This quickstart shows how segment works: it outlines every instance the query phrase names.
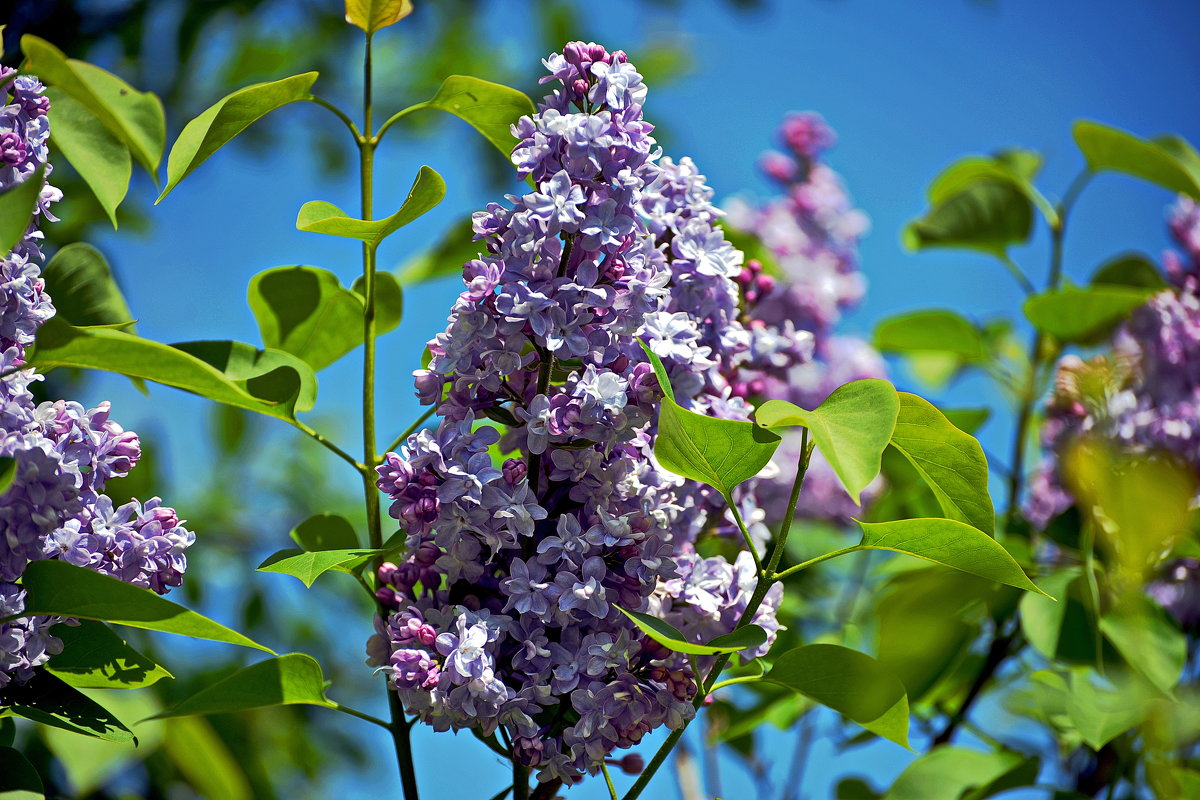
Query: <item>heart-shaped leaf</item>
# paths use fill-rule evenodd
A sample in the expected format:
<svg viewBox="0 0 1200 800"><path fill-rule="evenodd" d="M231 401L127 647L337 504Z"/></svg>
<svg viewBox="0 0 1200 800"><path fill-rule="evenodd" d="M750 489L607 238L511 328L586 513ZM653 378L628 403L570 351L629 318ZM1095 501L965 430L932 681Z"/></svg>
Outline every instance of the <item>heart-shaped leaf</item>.
<svg viewBox="0 0 1200 800"><path fill-rule="evenodd" d="M967 797L977 800L990 796L973 791L987 788L1011 773L1018 772L1022 778L1028 773L1028 767L1022 774L1020 769L1029 762L1019 754L1010 752L981 752L958 747L937 747L912 763L903 771L884 796L884 800L959 800ZM1036 760L1033 760L1035 768L1032 778L1036 779Z"/></svg>
<svg viewBox="0 0 1200 800"><path fill-rule="evenodd" d="M57 251L44 268L43 273L47 291L52 296L57 316L75 326L105 326L120 325L127 334L135 332L131 312L103 254L90 244L79 242L69 244Z"/></svg>
<svg viewBox="0 0 1200 800"><path fill-rule="evenodd" d="M132 163L129 148L90 111L80 102L62 90L50 87L45 93L51 102L49 115L52 142L56 150L68 160L91 190L116 229L118 226L116 211L127 194L132 172Z"/></svg>
<svg viewBox="0 0 1200 800"><path fill-rule="evenodd" d="M1181 157L1183 152L1169 142L1146 140L1116 128L1091 121L1078 121L1072 130L1076 143L1093 171L1109 170L1125 173L1158 185L1175 193L1185 194L1200 201L1200 168Z"/></svg>
<svg viewBox="0 0 1200 800"><path fill-rule="evenodd" d="M428 166L422 166L404 203L397 212L381 220L368 221L350 217L335 205L322 201L310 201L303 206L298 214L296 226L299 230L362 240L372 247L376 247L389 235L427 212L440 203L445 194L445 183L439 174Z"/></svg>
<svg viewBox="0 0 1200 800"><path fill-rule="evenodd" d="M279 573L293 576L300 580L308 587L323 573L364 556L369 557L375 554L374 550L347 549L309 551L292 548L276 552L259 565L258 571Z"/></svg>
<svg viewBox="0 0 1200 800"><path fill-rule="evenodd" d="M269 659L246 667L204 688L173 706L148 719L159 719L183 716L228 713L273 706L302 704L329 707L336 705L325 697L326 682L319 664L309 655L293 653Z"/></svg>
<svg viewBox="0 0 1200 800"><path fill-rule="evenodd" d="M157 595L152 591L136 587L119 580L58 560L39 560L29 564L22 575L22 587L26 592L24 616L59 616L93 620L244 646L271 652L270 650L239 633Z"/></svg>
<svg viewBox="0 0 1200 800"><path fill-rule="evenodd" d="M960 315L946 309L933 309L906 313L883 320L875 327L874 344L879 351L886 353L936 352L952 354L964 361L974 361L984 358L986 354L986 343L982 333L976 325Z"/></svg>
<svg viewBox="0 0 1200 800"><path fill-rule="evenodd" d="M838 388L815 410L807 410L784 400L769 400L756 410L755 417L759 425L768 428L803 426L809 429L816 445L840 479L844 487L855 503L859 503L862 490L879 474L883 450L890 441L899 411L899 400L895 389L889 382L879 379L865 379L851 382Z"/></svg>
<svg viewBox="0 0 1200 800"><path fill-rule="evenodd" d="M904 685L878 661L858 651L832 644L811 644L781 654L762 680L788 687L836 711L874 733L908 749L909 707Z"/></svg>
<svg viewBox="0 0 1200 800"><path fill-rule="evenodd" d="M1135 309L1143 304L1153 293L1153 289L1100 284L1085 288L1069 287L1056 291L1047 292L1027 298L1023 305L1025 316L1039 330L1065 343L1094 344L1104 339Z"/></svg>
<svg viewBox="0 0 1200 800"><path fill-rule="evenodd" d="M0 746L0 800L42 800L44 796L44 785L34 766L17 750L8 746Z"/></svg>
<svg viewBox="0 0 1200 800"><path fill-rule="evenodd" d="M311 89L318 76L318 72L309 72L276 81L256 84L236 91L220 100L187 124L174 144L168 157L167 184L155 203L161 202L173 188L208 158L256 121L282 106L311 98Z"/></svg>
<svg viewBox="0 0 1200 800"><path fill-rule="evenodd" d="M313 552L327 550L343 550L356 548L359 544L357 535L351 523L342 516L331 514L320 514L310 517L291 531L290 536L303 550Z"/></svg>
<svg viewBox="0 0 1200 800"><path fill-rule="evenodd" d="M31 679L23 684L11 683L0 692L0 706L21 717L47 725L80 734L119 743L134 742L134 737L128 727L103 707L57 677L45 671L37 671Z"/></svg>
<svg viewBox="0 0 1200 800"><path fill-rule="evenodd" d="M522 116L531 115L535 112L534 104L524 93L512 88L470 76L452 75L444 80L434 97L427 101L404 110L402 115L425 109L437 109L453 114L471 125L500 151L506 157L510 156L518 141L511 132L511 128Z"/></svg>
<svg viewBox="0 0 1200 800"><path fill-rule="evenodd" d="M413 9L412 0L345 0L345 18L347 22L371 34L382 28L392 25L410 14Z"/></svg>

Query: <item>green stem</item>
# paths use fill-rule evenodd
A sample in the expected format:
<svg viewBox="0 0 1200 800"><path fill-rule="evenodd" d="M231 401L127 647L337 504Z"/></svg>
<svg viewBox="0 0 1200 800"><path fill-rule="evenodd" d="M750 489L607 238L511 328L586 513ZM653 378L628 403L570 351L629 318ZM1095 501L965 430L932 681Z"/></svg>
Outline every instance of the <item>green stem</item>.
<svg viewBox="0 0 1200 800"><path fill-rule="evenodd" d="M401 775L402 789L405 800L418 800L419 795L411 750L410 735L412 724L405 719L402 705L398 694L394 691L388 690L390 711L393 722L389 727L392 733L397 758Z"/></svg>
<svg viewBox="0 0 1200 800"><path fill-rule="evenodd" d="M513 787L513 800L530 800L529 773L529 768L521 764L514 759L512 763Z"/></svg>
<svg viewBox="0 0 1200 800"><path fill-rule="evenodd" d="M746 607L734 629L739 629L752 621L772 584L781 578L777 572L794 519L795 510L813 449L807 429L802 429L803 433L801 452L789 502L779 533L773 541L763 573L766 577L760 577ZM681 738L687 727L687 722L678 729L672 731L634 784L624 796L624 800L636 800ZM692 705L699 710L717 682L718 677L730 659L730 654L723 654L716 657L707 677L699 687Z"/></svg>
<svg viewBox="0 0 1200 800"><path fill-rule="evenodd" d="M1036 290L1033 284L1016 263L1006 254L1000 259L1006 268L1027 295L1035 294Z"/></svg>
<svg viewBox="0 0 1200 800"><path fill-rule="evenodd" d="M370 715L356 710L338 703L334 702L330 708L346 714L372 723L390 731L392 726L389 723Z"/></svg>
<svg viewBox="0 0 1200 800"><path fill-rule="evenodd" d="M845 548L818 556L788 568L776 574L775 577L778 580L783 580L814 565L837 557L864 549L861 545L854 545Z"/></svg>
<svg viewBox="0 0 1200 800"><path fill-rule="evenodd" d="M361 473L369 469L368 467L357 460L332 442L303 422L295 420L290 423L299 430L309 436L343 460L352 466Z"/></svg>
<svg viewBox="0 0 1200 800"><path fill-rule="evenodd" d="M719 681L710 687L709 694L717 690L732 685L743 683L757 682L762 680L762 676L742 676Z"/></svg>
<svg viewBox="0 0 1200 800"><path fill-rule="evenodd" d="M616 789L607 766L606 764L602 763L601 767L609 793L611 800L619 800L619 796Z"/></svg>
<svg viewBox="0 0 1200 800"><path fill-rule="evenodd" d="M308 100L332 112L348 129L354 137L356 141L360 141L362 136L354 122L347 115L334 105L328 101L315 95L309 97Z"/></svg>
<svg viewBox="0 0 1200 800"><path fill-rule="evenodd" d="M401 434L392 443L384 452L392 452L403 443L425 423L436 411L436 405L427 410Z"/></svg>
<svg viewBox="0 0 1200 800"><path fill-rule="evenodd" d="M731 499L727 499L728 505L745 542L747 548L753 559L760 581L767 577L761 558L736 505Z"/></svg>
<svg viewBox="0 0 1200 800"><path fill-rule="evenodd" d="M417 104L401 110L385 121L373 138L374 143L378 143L389 129L397 122L412 113L431 107L428 102Z"/></svg>

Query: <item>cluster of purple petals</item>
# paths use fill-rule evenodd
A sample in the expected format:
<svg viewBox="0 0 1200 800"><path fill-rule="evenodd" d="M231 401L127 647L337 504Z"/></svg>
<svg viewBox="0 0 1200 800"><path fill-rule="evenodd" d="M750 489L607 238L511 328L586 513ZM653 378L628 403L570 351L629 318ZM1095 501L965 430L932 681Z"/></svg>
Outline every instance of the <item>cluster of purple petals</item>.
<svg viewBox="0 0 1200 800"><path fill-rule="evenodd" d="M712 492L660 469L652 457L655 412L662 393L638 341L644 341L664 362L679 400L704 413L746 420L751 409L727 380L751 343L738 312L742 255L723 237L709 189L691 161L663 158L641 113L647 87L624 53L576 41L544 61L556 86L533 115L517 122L513 163L536 187L474 214L474 230L484 252L464 266L464 290L453 307L446 330L430 342L431 363L414 380L422 403L436 405L439 427L415 434L379 467L379 484L408 537L406 559L380 567L378 599L387 610L369 647L372 662L386 669L406 708L437 729L475 728L487 735L502 727L519 761L537 769L540 779L573 783L658 727L678 728L693 716L697 682L685 658L647 639L617 608L659 612L695 641L732 630L755 585L747 560L697 559L692 548L697 537L730 524ZM754 619L774 636L777 592Z"/></svg>
<svg viewBox="0 0 1200 800"><path fill-rule="evenodd" d="M754 206L736 199L728 204L730 225L758 239L783 273L771 276L757 260L750 260L736 278L743 290L743 321L751 337L748 359L739 365L732 389L736 395L757 400L784 399L812 409L838 386L857 379L886 377L881 355L862 339L834 334L841 314L862 298L866 284L857 263L857 243L869 226L865 214L854 208L838 174L820 159L837 138L819 114L807 112L786 115L778 134L783 151L770 151L760 160L763 171L783 192L765 204ZM797 510L798 516L842 522L862 511L845 492L820 452L814 452ZM800 435L792 432L777 451L774 471L756 483L755 495L770 523L782 519L800 455ZM866 491L864 502L870 502L883 488L879 480Z"/></svg>
<svg viewBox="0 0 1200 800"><path fill-rule="evenodd" d="M42 378L32 369L19 370L38 326L55 313L40 273L41 260L39 218L53 220L46 206L60 197L58 191L47 185L41 192L41 203L23 240L0 264L0 376L0 434L0 457L13 460L13 484L0 495L0 619L24 610L24 593L18 583L28 562L55 557L163 594L179 584L187 564L184 552L195 538L157 497L143 504L134 501L118 507L103 493L108 480L125 476L138 461L141 453L137 436L110 419L107 401L90 410L72 401L35 403L29 385ZM46 161L47 115L49 103L36 79L3 71L0 80L12 101L0 109L0 191L30 178ZM33 669L61 650L61 642L48 632L59 618L31 617L0 624L0 689L13 680L27 681Z"/></svg>

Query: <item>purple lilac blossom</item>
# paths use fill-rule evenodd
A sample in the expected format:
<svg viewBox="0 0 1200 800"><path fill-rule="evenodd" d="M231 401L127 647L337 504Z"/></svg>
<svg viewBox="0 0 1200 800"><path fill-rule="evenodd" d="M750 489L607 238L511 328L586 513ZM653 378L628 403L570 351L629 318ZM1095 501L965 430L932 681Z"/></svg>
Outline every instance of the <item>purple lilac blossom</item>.
<svg viewBox="0 0 1200 800"><path fill-rule="evenodd" d="M0 262L0 375L0 440L0 457L13 459L14 482L0 497L0 619L23 611L24 594L18 583L29 561L57 558L162 594L180 584L193 534L184 528L175 511L154 498L142 504L135 500L118 507L103 492L109 479L124 477L138 462L141 452L138 437L110 418L107 401L89 411L77 402L64 401L35 403L29 385L43 378L32 369L21 369L37 328L55 313L42 279L39 219L54 220L47 207L62 195L47 183L23 241ZM36 80L0 67L0 86L11 101L0 110L0 192L32 177L46 163L49 103ZM26 617L0 625L0 689L12 681L22 682L63 647L49 628L66 620L50 617Z"/></svg>
<svg viewBox="0 0 1200 800"><path fill-rule="evenodd" d="M784 399L812 410L837 387L852 380L887 377L883 359L865 340L834 333L843 312L861 300L866 283L858 267L857 243L868 227L867 216L853 207L840 178L821 158L837 139L820 115L810 112L787 114L777 134L787 152L769 151L760 161L763 172L783 190L783 194L759 206L735 199L728 203L729 225L759 240L782 274L770 275L758 260L749 260L736 278L742 289L742 320L751 337L749 355L731 382L734 395L755 400ZM796 511L798 517L844 522L860 512L820 453L814 452ZM800 455L801 435L790 431L777 451L770 472L763 473L752 488L769 524L779 523L784 514ZM882 478L877 478L862 495L867 505L883 490Z"/></svg>
<svg viewBox="0 0 1200 800"><path fill-rule="evenodd" d="M659 469L652 455L659 388L638 339L662 357L679 401L702 413L747 420L751 407L733 393L729 378L749 352L751 336L739 320L741 255L723 236L709 190L691 160L662 157L641 112L647 89L624 53L575 41L544 61L558 87L512 129L519 140L511 160L536 188L474 214L475 235L485 252L463 266L465 289L453 307L446 330L430 342L430 366L415 373L418 398L437 407L438 427L415 434L379 467L379 484L407 535L408 557L379 569L380 599L390 611L368 648L372 663L386 667L406 709L437 729L506 730L518 760L537 769L541 780L573 783L598 770L614 749L631 747L657 727L678 728L693 716L697 683L684 656L666 650L644 636L616 607L654 611L674 620L695 641L732 630L756 583L747 556L732 565L719 557L697 561L693 544L702 533L729 525L723 503L712 491ZM704 599L704 610L688 610L694 598L675 585L689 585L698 564L731 582ZM778 589L754 618L774 638ZM485 417L514 420L505 434L480 422ZM760 516L747 497L746 518Z"/></svg>

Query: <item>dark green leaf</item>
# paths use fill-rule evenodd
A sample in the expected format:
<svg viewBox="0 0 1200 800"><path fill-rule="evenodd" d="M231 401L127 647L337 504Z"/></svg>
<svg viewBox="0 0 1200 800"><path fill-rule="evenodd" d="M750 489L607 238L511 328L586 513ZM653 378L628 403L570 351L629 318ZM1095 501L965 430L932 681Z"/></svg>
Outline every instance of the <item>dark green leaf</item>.
<svg viewBox="0 0 1200 800"><path fill-rule="evenodd" d="M23 238L35 211L41 190L44 185L45 168L44 164L24 180L0 194L0 254L6 254L12 251Z"/></svg>
<svg viewBox="0 0 1200 800"><path fill-rule="evenodd" d="M804 426L811 431L816 446L822 453L855 503L859 503L862 490L879 474L882 454L892 435L899 411L899 400L895 389L888 381L877 379L852 381L838 388L815 410L807 410L787 401L769 400L757 409L755 417L759 425L769 428Z"/></svg>
<svg viewBox="0 0 1200 800"><path fill-rule="evenodd" d="M740 650L744 650L758 648L767 641L767 632L758 625L748 624L729 633L716 637L708 642L708 646L720 648L736 647Z"/></svg>
<svg viewBox="0 0 1200 800"><path fill-rule="evenodd" d="M1058 291L1047 292L1027 298L1023 306L1024 314L1037 329L1065 343L1095 344L1109 335L1115 327L1135 309L1144 303L1153 291L1143 288L1100 284L1085 288L1067 287Z"/></svg>
<svg viewBox="0 0 1200 800"><path fill-rule="evenodd" d="M104 621L116 624L239 645L272 652L243 635L153 593L101 574L59 560L43 560L30 563L21 577L26 594L24 615L62 616Z"/></svg>
<svg viewBox="0 0 1200 800"><path fill-rule="evenodd" d="M64 625L56 626L53 632L64 644L64 651L52 657L46 669L75 688L132 689L151 685L164 678L172 678L171 673L129 645L109 627L103 623L91 620L82 620L78 626Z"/></svg>
<svg viewBox="0 0 1200 800"><path fill-rule="evenodd" d="M108 328L77 328L54 316L40 327L29 363L45 371L62 366L103 370L152 381L194 393L215 401L286 420L294 420L296 412L311 409L315 396L315 377L309 367L294 357L278 351L258 351L249 345L233 342L202 342L171 346Z"/></svg>
<svg viewBox="0 0 1200 800"><path fill-rule="evenodd" d="M764 679L785 686L837 711L875 734L908 748L909 707L904 685L877 660L860 652L832 644L811 644L785 653L778 658Z"/></svg>
<svg viewBox="0 0 1200 800"><path fill-rule="evenodd" d="M1170 141L1148 141L1116 128L1091 121L1080 121L1074 124L1073 133L1077 145L1085 157L1089 168L1094 171L1110 170L1125 173L1158 185L1173 192L1187 195L1200 200L1200 172L1182 156L1183 152Z"/></svg>
<svg viewBox="0 0 1200 800"><path fill-rule="evenodd" d="M1109 260L1099 267L1091 278L1091 285L1110 285L1157 290L1165 288L1166 284L1155 264L1145 256L1137 253L1126 253Z"/></svg>
<svg viewBox="0 0 1200 800"><path fill-rule="evenodd" d="M245 87L221 99L187 124L173 146L168 158L167 183L156 202L160 202L180 182L209 157L255 122L275 110L290 103L310 99L311 87L319 75L315 71L279 80Z"/></svg>
<svg viewBox="0 0 1200 800"><path fill-rule="evenodd" d="M345 0L345 18L347 22L363 30L369 35L380 29L394 24L411 13L413 9L412 0Z"/></svg>
<svg viewBox="0 0 1200 800"><path fill-rule="evenodd" d="M931 404L916 395L900 392L900 409L890 443L907 458L937 498L946 517L970 524L990 536L994 531L994 513L988 489L988 467L986 458L978 441L955 426Z"/></svg>
<svg viewBox="0 0 1200 800"><path fill-rule="evenodd" d="M327 550L352 549L359 545L358 537L351 523L341 516L332 514L319 514L309 518L291 531L290 536L302 549L311 552Z"/></svg>
<svg viewBox="0 0 1200 800"><path fill-rule="evenodd" d="M884 796L884 800L957 800L968 797L972 799L986 797L973 791L987 787L1015 770L1019 770L1026 761L1020 754L1008 752L985 753L952 746L944 746L935 749L915 761L904 770Z"/></svg>
<svg viewBox="0 0 1200 800"><path fill-rule="evenodd" d="M331 707L335 705L325 697L326 682L319 664L311 657L305 654L293 653L266 660L244 668L224 679L204 688L170 708L155 715L149 719L158 719L182 716L228 713L272 706L301 704Z"/></svg>
<svg viewBox="0 0 1200 800"><path fill-rule="evenodd" d="M101 706L54 675L39 670L28 682L21 684L12 683L0 693L0 707L7 707L17 715L33 721L81 734L115 742L134 742L134 736L123 723Z"/></svg>
<svg viewBox="0 0 1200 800"><path fill-rule="evenodd" d="M326 270L308 266L277 267L258 274L251 281L248 288L248 302L257 320L264 345L290 353L304 360L317 372L336 361L362 343L364 303L358 294L342 287L336 275Z"/></svg>
<svg viewBox="0 0 1200 800"><path fill-rule="evenodd" d="M1010 181L998 179L981 179L952 194L932 201L932 206L923 218L910 222L903 232L903 244L911 250L947 247L979 250L1005 258L1008 246L1025 242L1032 232L1033 205L1027 194Z"/></svg>
<svg viewBox="0 0 1200 800"><path fill-rule="evenodd" d="M323 573L364 556L375 555L375 550L347 549L308 551L292 548L278 551L259 565L258 571L286 574L298 578L308 587Z"/></svg>
<svg viewBox="0 0 1200 800"><path fill-rule="evenodd" d="M50 126L53 145L71 164L87 184L110 219L115 229L118 225L116 211L127 194L132 171L131 157L128 147L93 114L84 105L62 90L51 88L45 91L51 101Z"/></svg>
<svg viewBox="0 0 1200 800"><path fill-rule="evenodd" d="M375 300L376 312L376 333L381 336L397 328L402 319L404 298L401 283L394 274L387 272L376 272L376 296ZM366 290L364 277L360 275L353 283L352 290L365 300Z"/></svg>
<svg viewBox="0 0 1200 800"><path fill-rule="evenodd" d="M116 76L91 64L67 58L58 48L43 39L27 34L21 40L27 70L48 84L60 88L81 104L130 149L132 154L157 181L157 171L165 144L165 118L161 102L155 95L137 91Z"/></svg>
<svg viewBox="0 0 1200 800"><path fill-rule="evenodd" d="M883 320L877 326L874 333L874 346L882 352L891 353L932 352L949 353L964 361L976 361L984 358L987 353L983 335L978 327L965 318L949 310L934 309L906 313Z"/></svg>
<svg viewBox="0 0 1200 800"><path fill-rule="evenodd" d="M122 329L129 333L135 332L132 315L104 256L93 246L81 242L67 245L56 252L47 264L43 272L47 290L52 296L57 316L73 325L90 326L125 325Z"/></svg>
<svg viewBox="0 0 1200 800"><path fill-rule="evenodd" d="M323 201L312 201L305 204L299 212L296 225L299 230L362 240L372 247L376 247L389 235L427 212L440 203L445 194L445 183L439 174L428 166L422 166L404 203L397 212L381 220L367 221L350 217L334 205Z"/></svg>
<svg viewBox="0 0 1200 800"><path fill-rule="evenodd" d="M917 557L1011 586L1040 594L1045 594L1033 584L1010 554L995 539L972 526L956 520L924 518L878 523L858 522L864 533L860 548L887 550Z"/></svg>
<svg viewBox="0 0 1200 800"><path fill-rule="evenodd" d="M41 800L44 796L44 785L34 766L16 749L6 746L0 746L0 800Z"/></svg>
<svg viewBox="0 0 1200 800"><path fill-rule="evenodd" d="M714 644L704 645L693 643L687 640L682 633L665 621L643 613L630 611L618 606L616 607L626 616L643 632L653 640L675 652L696 655L714 655L724 653L732 653L749 648L756 647L765 640L765 631L758 627L759 633L747 633L743 634L738 631L717 639L732 637L733 641L727 644ZM761 640L755 642L761 634ZM758 626L747 626L752 629Z"/></svg>
<svg viewBox="0 0 1200 800"><path fill-rule="evenodd" d="M445 111L459 117L468 123L500 150L506 158L510 156L517 143L509 128L523 116L533 114L535 110L533 103L524 93L512 88L469 76L453 75L445 79L432 99L405 110L409 112L427 108Z"/></svg>
<svg viewBox="0 0 1200 800"><path fill-rule="evenodd" d="M956 427L965 433L973 435L977 431L987 422L991 415L990 408L941 408L941 413Z"/></svg>

